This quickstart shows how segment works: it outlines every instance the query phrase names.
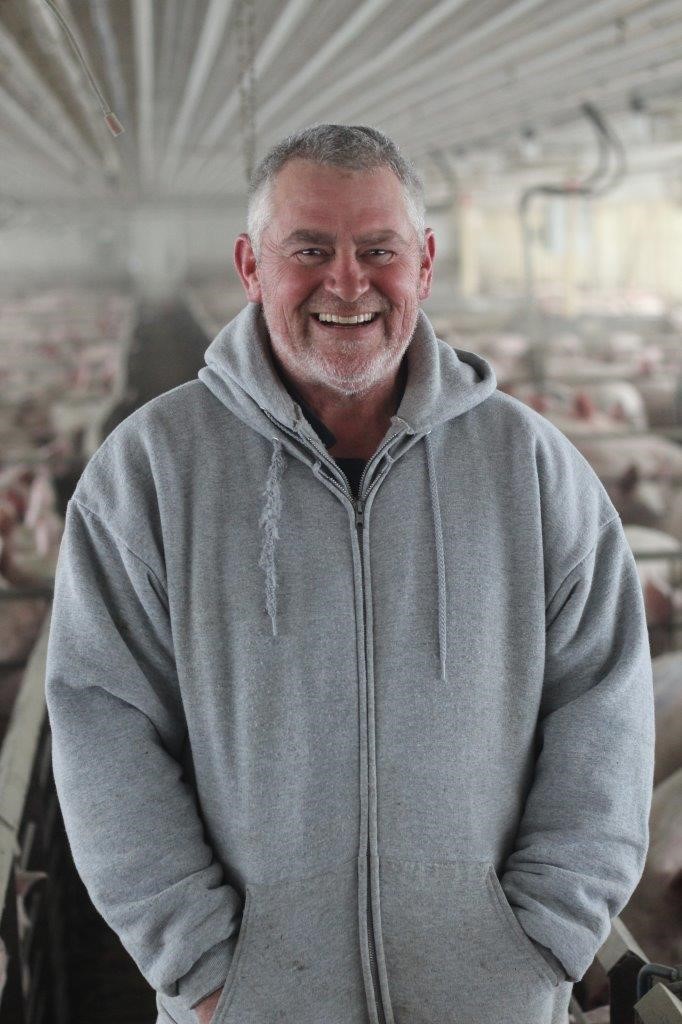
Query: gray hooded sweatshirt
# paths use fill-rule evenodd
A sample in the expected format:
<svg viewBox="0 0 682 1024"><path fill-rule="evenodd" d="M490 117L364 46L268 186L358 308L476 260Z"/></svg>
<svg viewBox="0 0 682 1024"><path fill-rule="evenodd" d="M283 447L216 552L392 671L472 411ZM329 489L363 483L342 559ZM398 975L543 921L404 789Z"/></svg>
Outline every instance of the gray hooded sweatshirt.
<svg viewBox="0 0 682 1024"><path fill-rule="evenodd" d="M146 404L114 430L90 461L70 502L57 575L46 682L56 784L74 860L95 906L118 935L157 995L158 1023L195 1024L194 1004L223 985L213 1024L545 1024L565 1020L571 984L583 974L644 869L653 767L653 708L650 659L640 585L618 515L588 463L554 426L521 403L497 391L493 371L482 358L439 341L422 311L407 353L407 387L389 429L364 471L356 501L343 474L274 370L261 306L250 304L213 340L198 378Z"/></svg>

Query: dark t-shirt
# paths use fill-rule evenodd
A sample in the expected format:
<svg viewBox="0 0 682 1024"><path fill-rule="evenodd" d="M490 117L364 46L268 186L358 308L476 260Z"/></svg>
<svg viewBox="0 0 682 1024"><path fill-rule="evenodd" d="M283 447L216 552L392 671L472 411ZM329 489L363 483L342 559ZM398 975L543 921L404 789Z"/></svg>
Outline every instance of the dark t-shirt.
<svg viewBox="0 0 682 1024"><path fill-rule="evenodd" d="M336 437L317 416L288 380L283 377L276 365L277 371L284 385L291 396L300 406L306 418L318 435L328 450L336 441ZM354 497L358 497L360 480L367 461L360 458L340 457L333 456L334 460L347 477ZM406 360L404 357L399 370L399 393L396 407L396 411L399 406L404 393L406 382Z"/></svg>

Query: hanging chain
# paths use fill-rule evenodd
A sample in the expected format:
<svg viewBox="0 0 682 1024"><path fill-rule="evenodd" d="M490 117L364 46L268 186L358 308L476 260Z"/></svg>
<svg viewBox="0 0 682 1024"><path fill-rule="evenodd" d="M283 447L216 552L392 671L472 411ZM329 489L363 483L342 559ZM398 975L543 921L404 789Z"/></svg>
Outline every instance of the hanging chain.
<svg viewBox="0 0 682 1024"><path fill-rule="evenodd" d="M245 175L248 184L255 166L256 144L256 85L255 62L255 0L238 0L235 12L238 54L240 121Z"/></svg>

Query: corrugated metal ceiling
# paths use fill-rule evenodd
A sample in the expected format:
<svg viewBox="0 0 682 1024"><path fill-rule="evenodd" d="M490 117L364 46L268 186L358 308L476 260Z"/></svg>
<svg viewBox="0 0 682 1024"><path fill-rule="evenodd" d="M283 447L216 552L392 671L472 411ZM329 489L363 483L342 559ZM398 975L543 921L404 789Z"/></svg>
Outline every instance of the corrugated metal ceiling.
<svg viewBox="0 0 682 1024"><path fill-rule="evenodd" d="M385 130L433 176L436 151L454 166L463 155L493 147L513 160L525 132L550 137L553 128L579 123L581 101L592 100L608 115L623 118L636 99L657 122L647 142L682 142L682 2L678 0L446 0L408 3L401 0L109 0L53 0L75 34L93 74L126 130L118 139L108 133L96 98L61 28L45 0L0 0L0 196L20 200L174 197L188 199L243 193L246 152L254 130L256 157L286 132L316 121L371 123ZM588 129L576 136L590 146Z"/></svg>

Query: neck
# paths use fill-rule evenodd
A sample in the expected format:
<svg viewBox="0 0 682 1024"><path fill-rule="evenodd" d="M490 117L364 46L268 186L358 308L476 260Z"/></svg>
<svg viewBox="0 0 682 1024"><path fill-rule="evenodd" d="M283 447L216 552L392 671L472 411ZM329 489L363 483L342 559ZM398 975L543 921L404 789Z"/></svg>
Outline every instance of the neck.
<svg viewBox="0 0 682 1024"><path fill-rule="evenodd" d="M361 395L345 396L329 391L321 391L318 387L292 381L295 389L315 414L335 436L336 441L328 450L333 457L361 458L367 460L373 455L389 428L391 417L395 414L403 387L407 361L404 357L393 377L380 383L370 391ZM283 373L287 380L292 380Z"/></svg>

